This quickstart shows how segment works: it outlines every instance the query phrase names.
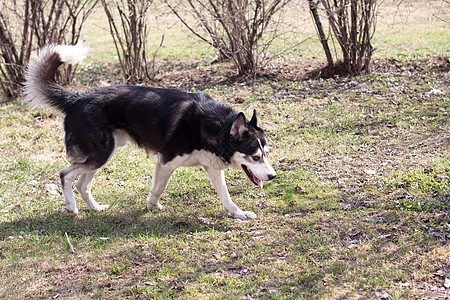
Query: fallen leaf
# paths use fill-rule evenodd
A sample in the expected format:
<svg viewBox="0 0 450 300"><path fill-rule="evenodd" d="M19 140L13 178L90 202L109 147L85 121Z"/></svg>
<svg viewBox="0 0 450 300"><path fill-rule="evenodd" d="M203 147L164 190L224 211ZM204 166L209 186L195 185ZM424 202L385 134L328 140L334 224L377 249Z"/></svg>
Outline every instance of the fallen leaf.
<svg viewBox="0 0 450 300"><path fill-rule="evenodd" d="M370 169L364 169L364 172L369 175L375 175L376 174L376 170Z"/></svg>
<svg viewBox="0 0 450 300"><path fill-rule="evenodd" d="M352 207L351 204L344 204L343 206L342 204L342 209L345 210L351 210Z"/></svg>
<svg viewBox="0 0 450 300"><path fill-rule="evenodd" d="M349 237L354 237L360 234L362 232L358 230L355 231L348 231L347 234Z"/></svg>
<svg viewBox="0 0 450 300"><path fill-rule="evenodd" d="M450 279L449 278L445 278L443 286L447 289L450 289Z"/></svg>
<svg viewBox="0 0 450 300"><path fill-rule="evenodd" d="M45 185L46 191L49 193L47 194L54 195L59 195L58 188L56 184L47 184Z"/></svg>
<svg viewBox="0 0 450 300"><path fill-rule="evenodd" d="M358 247L360 242L359 241L358 239L354 239L352 240L344 242L348 245L347 246L349 249L356 248Z"/></svg>
<svg viewBox="0 0 450 300"><path fill-rule="evenodd" d="M307 193L306 190L304 190L300 185L299 187L298 183L294 189L295 192L300 194L304 194Z"/></svg>
<svg viewBox="0 0 450 300"><path fill-rule="evenodd" d="M31 180L26 183L33 186L36 186L38 183L39 182L35 180Z"/></svg>
<svg viewBox="0 0 450 300"><path fill-rule="evenodd" d="M380 239L384 239L389 238L393 235L389 233L390 234L386 234L380 235L378 238Z"/></svg>
<svg viewBox="0 0 450 300"><path fill-rule="evenodd" d="M395 187L404 188L408 186L408 182L396 181L395 185L397 186Z"/></svg>
<svg viewBox="0 0 450 300"><path fill-rule="evenodd" d="M349 188L345 191L350 194L354 194L358 191L354 188Z"/></svg>
<svg viewBox="0 0 450 300"><path fill-rule="evenodd" d="M434 232L430 232L429 235L432 237L436 237L441 239L445 239L446 235L445 234L441 232L437 232L433 231Z"/></svg>
<svg viewBox="0 0 450 300"><path fill-rule="evenodd" d="M433 95L441 95L445 93L441 91L441 90L433 88L433 89L428 92L428 94Z"/></svg>
<svg viewBox="0 0 450 300"><path fill-rule="evenodd" d="M391 299L389 294L387 292L381 291L377 291L376 294L376 296L380 299L384 300L389 299Z"/></svg>
<svg viewBox="0 0 450 300"><path fill-rule="evenodd" d="M210 226L216 225L214 224L216 223L212 220L208 218L200 217L198 217L198 220L204 224Z"/></svg>

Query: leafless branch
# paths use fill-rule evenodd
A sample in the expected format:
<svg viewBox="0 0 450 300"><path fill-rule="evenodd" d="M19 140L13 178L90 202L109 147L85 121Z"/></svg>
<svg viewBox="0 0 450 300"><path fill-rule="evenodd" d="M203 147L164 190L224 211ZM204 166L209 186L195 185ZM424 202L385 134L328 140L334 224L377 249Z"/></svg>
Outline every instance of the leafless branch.
<svg viewBox="0 0 450 300"><path fill-rule="evenodd" d="M237 67L239 75L254 74L259 67L260 52L267 50L268 44L273 41L273 38L266 39L265 44L262 44L262 39L274 16L291 0L227 0L223 1L213 0L165 0L166 4L184 25L196 36L216 49L219 53L219 59L232 59Z"/></svg>
<svg viewBox="0 0 450 300"><path fill-rule="evenodd" d="M35 47L41 47L48 43L73 44L78 42L82 28L86 20L99 0L77 0L73 1L65 0L50 0L46 1L36 0L22 0L20 1L14 1L0 2L0 86L7 96L13 99L20 95L21 85L25 68ZM74 69L69 68L63 70L59 76L59 80L63 83L67 83L71 81Z"/></svg>
<svg viewBox="0 0 450 300"><path fill-rule="evenodd" d="M152 4L153 0L145 0L141 1L133 0L118 0L110 1L102 0L102 4L109 22L110 31L119 59L120 64L125 77L125 81L132 84L141 83L154 78L155 74L154 65L157 51L154 53L152 62L148 62L147 49L146 51L148 32L147 21L150 7ZM164 40L163 35L159 48L161 48Z"/></svg>

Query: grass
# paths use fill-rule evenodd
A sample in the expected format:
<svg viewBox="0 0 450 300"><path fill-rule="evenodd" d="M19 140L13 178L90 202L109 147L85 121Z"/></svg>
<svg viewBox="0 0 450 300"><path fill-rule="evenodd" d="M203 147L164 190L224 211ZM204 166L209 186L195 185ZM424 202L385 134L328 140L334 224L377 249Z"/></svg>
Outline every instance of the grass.
<svg viewBox="0 0 450 300"><path fill-rule="evenodd" d="M3 104L0 110L0 298L71 298L245 299L379 299L385 293L392 299L446 298L449 292L443 285L445 277L450 277L449 178L450 168L449 145L449 70L436 71L431 64L420 70L414 69L418 56L409 52L400 58L397 47L382 55L394 58L400 72L377 72L360 77L323 80L257 80L244 84L221 84L200 89L216 99L250 115L257 108L273 149L270 157L279 176L261 189L252 186L241 172L229 169L226 174L230 194L239 207L257 212L258 219L244 222L231 219L225 212L201 169L179 169L174 173L162 198L163 212L145 211L145 200L150 187L154 163L142 150L129 146L119 149L112 160L97 174L92 191L100 204L112 204L108 211L91 213L76 193L80 214L74 217L64 213L59 185L58 170L66 166L61 115L51 110L30 111L19 103ZM114 55L97 49L109 44L106 40L101 46L91 43L92 61L79 70L79 75L95 86L106 62ZM185 57L183 50L169 44L164 57ZM412 43L412 37L408 34L395 38ZM425 53L430 59L443 54L439 51ZM426 50L435 47L433 41L426 41ZM75 250L72 254L66 235ZM411 49L417 49L423 45L413 44Z"/></svg>

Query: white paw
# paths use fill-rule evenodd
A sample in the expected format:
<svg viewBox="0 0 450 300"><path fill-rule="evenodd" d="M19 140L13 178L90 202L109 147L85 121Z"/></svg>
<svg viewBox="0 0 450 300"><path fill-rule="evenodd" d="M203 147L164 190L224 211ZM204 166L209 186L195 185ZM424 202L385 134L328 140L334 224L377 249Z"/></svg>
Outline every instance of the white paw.
<svg viewBox="0 0 450 300"><path fill-rule="evenodd" d="M164 209L164 208L159 202L153 203L147 202L147 209L149 210L156 209L160 211Z"/></svg>
<svg viewBox="0 0 450 300"><path fill-rule="evenodd" d="M242 220L252 219L256 219L257 215L254 212L250 211L246 211L238 210L238 211L231 213L230 214L235 218Z"/></svg>
<svg viewBox="0 0 450 300"><path fill-rule="evenodd" d="M65 209L69 214L76 215L78 214L78 210L76 206L66 206L68 205L64 206Z"/></svg>
<svg viewBox="0 0 450 300"><path fill-rule="evenodd" d="M109 208L111 206L109 205L97 205L92 208L90 209L93 211L101 211Z"/></svg>

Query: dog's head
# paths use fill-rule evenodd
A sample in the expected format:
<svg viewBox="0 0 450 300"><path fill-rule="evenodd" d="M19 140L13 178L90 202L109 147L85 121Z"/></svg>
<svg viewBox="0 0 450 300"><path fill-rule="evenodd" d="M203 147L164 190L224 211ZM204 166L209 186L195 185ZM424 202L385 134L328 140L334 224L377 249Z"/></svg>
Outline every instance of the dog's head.
<svg viewBox="0 0 450 300"><path fill-rule="evenodd" d="M268 181L276 177L276 172L268 161L269 149L264 131L258 126L258 121L256 111L255 109L253 115L250 121L248 121L242 112L239 113L232 124L230 132L230 141L235 151L231 159L231 166L234 168L243 170L251 182L260 187L263 187L264 181Z"/></svg>

